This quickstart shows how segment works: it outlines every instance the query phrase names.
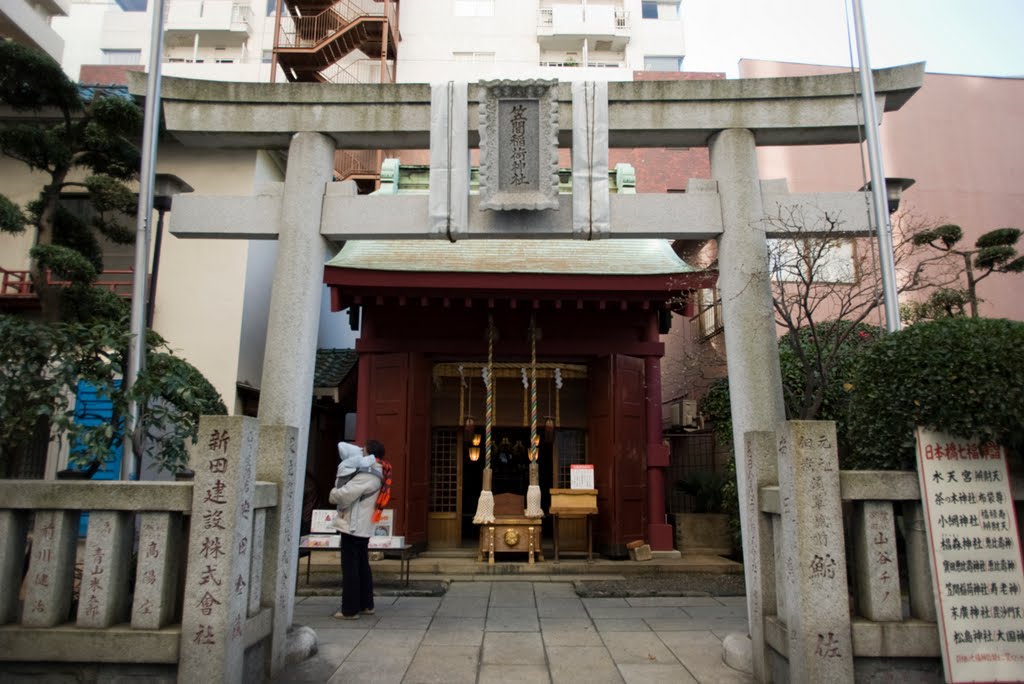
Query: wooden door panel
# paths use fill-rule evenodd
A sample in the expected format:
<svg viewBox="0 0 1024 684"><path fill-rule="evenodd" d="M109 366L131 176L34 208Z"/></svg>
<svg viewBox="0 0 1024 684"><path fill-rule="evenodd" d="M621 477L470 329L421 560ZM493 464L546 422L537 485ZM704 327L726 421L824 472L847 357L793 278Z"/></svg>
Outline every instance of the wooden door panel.
<svg viewBox="0 0 1024 684"><path fill-rule="evenodd" d="M393 479L390 506L395 512L394 530L397 535L404 535L410 515L407 509L409 501L409 453L406 437L407 431L408 355L403 353L366 355L360 360L369 364L369 385L367 389L369 418L367 439L377 439L385 445L387 459L393 464Z"/></svg>
<svg viewBox="0 0 1024 684"><path fill-rule="evenodd" d="M614 411L617 452L615 475L617 504L618 543L624 544L637 539L644 539L646 532L645 520L646 506L646 457L645 375L643 359L620 355L615 357L615 368L614 393L616 398Z"/></svg>
<svg viewBox="0 0 1024 684"><path fill-rule="evenodd" d="M614 489L615 449L613 433L612 357L603 357L590 362L588 370L589 405L588 410L588 461L594 465L595 487L598 491L598 513L595 517L594 532L594 547L602 553L612 544L616 511Z"/></svg>
<svg viewBox="0 0 1024 684"><path fill-rule="evenodd" d="M427 539L427 522L429 506L431 427L431 364L420 354L411 354L409 362L408 446L407 450L408 484L406 509L409 516L405 528L406 543L425 543Z"/></svg>

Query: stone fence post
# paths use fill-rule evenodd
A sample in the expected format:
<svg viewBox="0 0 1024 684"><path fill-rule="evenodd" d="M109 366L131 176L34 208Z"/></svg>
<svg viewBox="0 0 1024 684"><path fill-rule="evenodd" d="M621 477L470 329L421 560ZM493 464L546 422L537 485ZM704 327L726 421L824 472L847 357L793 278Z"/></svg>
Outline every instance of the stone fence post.
<svg viewBox="0 0 1024 684"><path fill-rule="evenodd" d="M195 471L192 518L187 555L187 570L182 620L178 682L241 682L243 678L244 628L248 605L248 589L253 521L252 498L254 493L258 429L257 419L239 416L203 416L200 421L199 442L193 451L191 467Z"/></svg>
<svg viewBox="0 0 1024 684"><path fill-rule="evenodd" d="M779 484L782 516L782 588L784 593L788 639L789 681L799 684L854 682L853 656L835 423L827 421L785 421L778 431Z"/></svg>

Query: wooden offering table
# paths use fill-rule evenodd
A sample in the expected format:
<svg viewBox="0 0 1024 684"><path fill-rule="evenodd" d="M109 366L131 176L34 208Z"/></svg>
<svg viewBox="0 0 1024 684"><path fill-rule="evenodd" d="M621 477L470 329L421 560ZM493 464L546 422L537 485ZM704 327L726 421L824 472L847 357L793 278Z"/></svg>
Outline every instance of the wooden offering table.
<svg viewBox="0 0 1024 684"><path fill-rule="evenodd" d="M560 522L561 518L576 519L585 519L586 525L586 550L588 562L592 560L593 516L597 514L597 489L550 489L551 501L549 512L553 517L554 555L556 563L559 559L560 543Z"/></svg>
<svg viewBox="0 0 1024 684"><path fill-rule="evenodd" d="M494 496L494 504L495 522L480 525L480 546L477 560L482 561L487 553L488 564L495 564L495 553L508 552L524 552L528 554L528 563L533 564L535 560L544 561L541 545L541 518L529 518L524 515L524 496L515 494L500 494Z"/></svg>

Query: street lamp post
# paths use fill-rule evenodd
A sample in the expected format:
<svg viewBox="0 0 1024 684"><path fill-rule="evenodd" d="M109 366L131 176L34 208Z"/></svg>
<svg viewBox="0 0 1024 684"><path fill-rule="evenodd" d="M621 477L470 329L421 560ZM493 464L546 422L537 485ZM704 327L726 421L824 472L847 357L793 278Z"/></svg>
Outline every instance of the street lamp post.
<svg viewBox="0 0 1024 684"><path fill-rule="evenodd" d="M145 276L148 269L149 225L153 208L153 186L159 125L161 70L163 56L164 0L155 0L152 4L149 67L143 117L143 134L139 180L140 185L136 228L130 324L129 348L123 387L129 395L144 365L146 345L145 308ZM125 419L121 468L121 480L135 480L138 476L137 462L141 455L136 453L133 436L137 430L140 411L137 400L131 399L128 404Z"/></svg>
<svg viewBox="0 0 1024 684"><path fill-rule="evenodd" d="M171 209L173 195L187 193L194 191L191 186L175 175L159 173L155 175L154 188L153 207L158 213L154 242L154 248L150 273L145 319L147 328L153 328L154 311L160 260L164 217L165 213Z"/></svg>

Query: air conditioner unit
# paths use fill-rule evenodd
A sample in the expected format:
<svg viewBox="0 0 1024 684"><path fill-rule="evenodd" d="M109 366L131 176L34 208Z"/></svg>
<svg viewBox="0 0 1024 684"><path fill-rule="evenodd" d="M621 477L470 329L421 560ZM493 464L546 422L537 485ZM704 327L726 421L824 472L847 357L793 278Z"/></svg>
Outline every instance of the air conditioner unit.
<svg viewBox="0 0 1024 684"><path fill-rule="evenodd" d="M697 427L698 423L698 409L696 400L684 399L679 402L680 410L680 419L679 424L685 427Z"/></svg>
<svg viewBox="0 0 1024 684"><path fill-rule="evenodd" d="M699 427L698 422L699 418L697 408L697 401L685 399L673 403L669 405L669 415L671 425L676 426L695 428Z"/></svg>

